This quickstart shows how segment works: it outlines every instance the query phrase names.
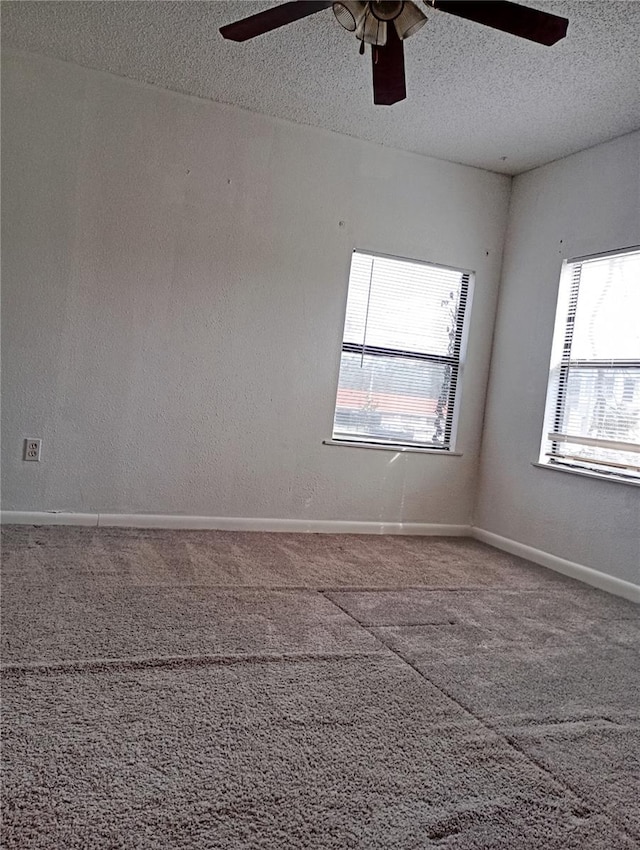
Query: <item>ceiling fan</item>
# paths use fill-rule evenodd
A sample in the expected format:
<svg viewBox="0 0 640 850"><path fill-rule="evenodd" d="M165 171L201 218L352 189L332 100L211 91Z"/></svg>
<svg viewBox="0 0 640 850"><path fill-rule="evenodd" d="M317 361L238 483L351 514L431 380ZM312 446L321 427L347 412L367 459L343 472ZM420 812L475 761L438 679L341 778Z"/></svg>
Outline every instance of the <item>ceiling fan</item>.
<svg viewBox="0 0 640 850"><path fill-rule="evenodd" d="M374 104L391 105L406 98L403 41L416 32L426 23L427 17L417 3L406 0L338 0L293 0L219 28L224 38L236 41L244 41L316 13L331 6L338 22L361 41L360 53L364 53L366 42L372 46ZM479 23L550 47L566 35L568 19L503 0L423 0L428 7Z"/></svg>

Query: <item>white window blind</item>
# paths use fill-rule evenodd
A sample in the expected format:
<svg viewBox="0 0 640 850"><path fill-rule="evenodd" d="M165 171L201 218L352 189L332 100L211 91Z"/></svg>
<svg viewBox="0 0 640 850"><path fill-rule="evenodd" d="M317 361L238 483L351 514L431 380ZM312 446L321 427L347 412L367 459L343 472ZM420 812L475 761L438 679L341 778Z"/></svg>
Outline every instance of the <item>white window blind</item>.
<svg viewBox="0 0 640 850"><path fill-rule="evenodd" d="M464 317L470 282L470 273L418 262L354 252L352 258L334 423L333 439L378 444L404 445L448 450L452 447L458 379L460 370Z"/></svg>
<svg viewBox="0 0 640 850"><path fill-rule="evenodd" d="M565 263L561 282L547 401L547 411L540 461L552 465L588 470L618 478L640 480L640 250L630 250L590 259Z"/></svg>

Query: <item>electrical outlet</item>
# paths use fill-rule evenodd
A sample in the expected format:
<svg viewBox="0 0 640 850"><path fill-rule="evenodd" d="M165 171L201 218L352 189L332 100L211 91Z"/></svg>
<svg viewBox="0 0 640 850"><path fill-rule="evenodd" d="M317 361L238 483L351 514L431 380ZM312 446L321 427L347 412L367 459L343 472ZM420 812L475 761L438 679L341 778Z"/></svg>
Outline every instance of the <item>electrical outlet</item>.
<svg viewBox="0 0 640 850"><path fill-rule="evenodd" d="M26 438L24 442L24 461L32 461L39 462L41 458L41 448L42 440L39 438Z"/></svg>

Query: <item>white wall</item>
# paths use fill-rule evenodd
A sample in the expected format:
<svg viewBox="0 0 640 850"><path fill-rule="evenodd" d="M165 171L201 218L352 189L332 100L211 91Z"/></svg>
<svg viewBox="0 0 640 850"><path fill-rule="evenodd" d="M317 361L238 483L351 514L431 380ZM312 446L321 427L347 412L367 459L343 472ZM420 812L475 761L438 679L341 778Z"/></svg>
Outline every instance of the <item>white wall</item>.
<svg viewBox="0 0 640 850"><path fill-rule="evenodd" d="M469 523L475 488L481 424L510 181L507 177L409 154L156 89L42 57L5 51L3 81L3 509L171 513L219 516ZM331 432L350 255L355 247L472 269L477 271L458 445L463 457L446 457L323 446ZM22 438L43 437L42 463L22 462Z"/></svg>
<svg viewBox="0 0 640 850"><path fill-rule="evenodd" d="M532 466L539 453L561 260L640 244L640 133L634 133L514 178L486 414L475 525L483 529L631 582L640 583L640 488L616 482L596 480Z"/></svg>

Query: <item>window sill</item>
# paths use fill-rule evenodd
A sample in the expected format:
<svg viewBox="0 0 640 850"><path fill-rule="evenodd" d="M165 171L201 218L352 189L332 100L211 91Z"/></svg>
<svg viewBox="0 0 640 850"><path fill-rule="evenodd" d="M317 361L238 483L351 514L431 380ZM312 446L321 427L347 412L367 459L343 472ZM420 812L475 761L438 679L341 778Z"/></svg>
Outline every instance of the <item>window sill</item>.
<svg viewBox="0 0 640 850"><path fill-rule="evenodd" d="M404 445L383 444L353 441L331 439L329 440L324 440L323 444L329 446L340 446L345 447L392 451L398 453L416 453L429 454L450 457L461 457L462 453L448 450Z"/></svg>
<svg viewBox="0 0 640 850"><path fill-rule="evenodd" d="M587 478L627 485L635 487L640 487L640 479L636 480L628 478L623 478L614 474L608 475L585 469L571 468L558 465L552 465L533 461L532 466L556 472L567 473Z"/></svg>

